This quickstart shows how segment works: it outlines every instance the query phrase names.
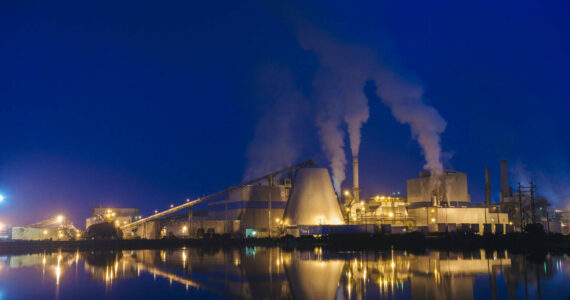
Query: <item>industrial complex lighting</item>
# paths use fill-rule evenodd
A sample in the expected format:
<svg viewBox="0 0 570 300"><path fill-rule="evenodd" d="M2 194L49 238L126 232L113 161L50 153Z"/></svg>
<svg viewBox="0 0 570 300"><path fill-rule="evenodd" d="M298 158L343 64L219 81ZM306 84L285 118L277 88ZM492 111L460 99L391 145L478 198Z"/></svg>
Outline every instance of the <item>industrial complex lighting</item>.
<svg viewBox="0 0 570 300"><path fill-rule="evenodd" d="M47 229L46 231L45 229L43 232L44 235L47 235L48 233Z"/></svg>
<svg viewBox="0 0 570 300"><path fill-rule="evenodd" d="M345 190L344 195L347 196L350 194L348 190Z"/></svg>
<svg viewBox="0 0 570 300"><path fill-rule="evenodd" d="M276 217L275 222L279 222L280 220L281 219L277 218Z"/></svg>
<svg viewBox="0 0 570 300"><path fill-rule="evenodd" d="M62 215L58 215L56 219L57 222L60 223L63 221L64 217Z"/></svg>
<svg viewBox="0 0 570 300"><path fill-rule="evenodd" d="M187 232L188 228L187 226L183 226L182 230L183 232Z"/></svg>
<svg viewBox="0 0 570 300"><path fill-rule="evenodd" d="M4 225L5 224L0 223L0 230L3 229Z"/></svg>
<svg viewBox="0 0 570 300"><path fill-rule="evenodd" d="M389 215L389 217L393 217L395 215L391 212L387 215Z"/></svg>
<svg viewBox="0 0 570 300"><path fill-rule="evenodd" d="M186 202L190 202L190 199L188 198L187 197Z"/></svg>
<svg viewBox="0 0 570 300"><path fill-rule="evenodd" d="M172 208L175 206L172 204L169 206Z"/></svg>
<svg viewBox="0 0 570 300"><path fill-rule="evenodd" d="M158 213L158 210L155 210L154 212L155 214Z"/></svg>
<svg viewBox="0 0 570 300"><path fill-rule="evenodd" d="M437 220L434 218L432 218L431 221L434 222Z"/></svg>

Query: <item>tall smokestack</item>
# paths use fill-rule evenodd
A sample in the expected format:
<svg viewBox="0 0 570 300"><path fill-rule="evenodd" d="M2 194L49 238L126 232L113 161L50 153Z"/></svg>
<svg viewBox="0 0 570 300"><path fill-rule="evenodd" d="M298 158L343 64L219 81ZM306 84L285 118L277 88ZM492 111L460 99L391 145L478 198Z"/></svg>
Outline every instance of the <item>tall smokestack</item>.
<svg viewBox="0 0 570 300"><path fill-rule="evenodd" d="M490 206L491 202L491 187L490 180L489 169L487 166L485 169L485 202L487 206Z"/></svg>
<svg viewBox="0 0 570 300"><path fill-rule="evenodd" d="M358 157L354 157L353 160L353 194L356 202L359 202L359 187L358 168Z"/></svg>
<svg viewBox="0 0 570 300"><path fill-rule="evenodd" d="M501 202L503 202L505 197L509 197L508 175L507 166L507 161L505 160L501 160L500 162L501 182Z"/></svg>

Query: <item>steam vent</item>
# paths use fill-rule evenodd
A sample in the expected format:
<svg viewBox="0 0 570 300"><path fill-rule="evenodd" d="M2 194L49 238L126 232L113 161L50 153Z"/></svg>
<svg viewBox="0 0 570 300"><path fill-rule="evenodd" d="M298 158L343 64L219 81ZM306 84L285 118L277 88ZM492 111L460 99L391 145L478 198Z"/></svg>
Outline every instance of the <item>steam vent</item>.
<svg viewBox="0 0 570 300"><path fill-rule="evenodd" d="M285 225L333 225L344 224L343 218L337 198L332 185L328 170L324 168L302 168L297 171L291 193L290 199L285 210L284 221Z"/></svg>

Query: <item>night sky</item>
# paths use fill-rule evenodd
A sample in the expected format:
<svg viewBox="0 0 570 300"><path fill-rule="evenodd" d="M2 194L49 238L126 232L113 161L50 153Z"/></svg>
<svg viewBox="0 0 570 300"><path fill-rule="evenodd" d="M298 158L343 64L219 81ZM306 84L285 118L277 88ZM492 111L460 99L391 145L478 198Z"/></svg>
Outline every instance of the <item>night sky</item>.
<svg viewBox="0 0 570 300"><path fill-rule="evenodd" d="M484 201L484 167L490 167L494 202L499 200L499 159L508 159L512 185L535 178L540 193L562 208L570 205L570 98L570 23L566 1L370 1L354 2L338 1L265 3L232 1L197 3L193 1L1 1L0 6L0 191L6 198L0 206L0 222L23 226L63 212L82 228L91 207L100 205L139 207L143 214L235 185L252 175L247 171L276 157L279 164L315 158L320 166L330 166L320 144L315 118L322 104L315 100L314 79L322 70L316 54L299 43L299 36L309 31L364 50L401 76L423 86L423 101L437 110L447 125L441 137L443 166L467 173L472 202ZM425 163L422 151L406 124L399 123L375 94L375 82L362 82L362 93L366 94L371 115L362 128L360 177L363 196L405 190L405 181L418 175ZM277 139L291 147L282 147L271 153L257 150ZM350 166L343 187L350 187ZM284 126L264 126L274 121ZM346 148L346 158L350 161L350 149Z"/></svg>

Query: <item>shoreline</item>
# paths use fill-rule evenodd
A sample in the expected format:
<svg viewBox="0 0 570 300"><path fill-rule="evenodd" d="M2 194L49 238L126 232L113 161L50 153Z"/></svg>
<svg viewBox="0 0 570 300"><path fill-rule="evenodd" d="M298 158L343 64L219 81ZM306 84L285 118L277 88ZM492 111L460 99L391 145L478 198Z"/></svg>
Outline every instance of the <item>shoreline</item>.
<svg viewBox="0 0 570 300"><path fill-rule="evenodd" d="M118 250L155 249L172 249L184 247L200 247L206 249L217 249L251 247L280 247L286 249L313 249L317 246L327 250L340 251L360 251L393 249L420 252L428 250L451 251L469 251L481 249L496 250L507 250L513 253L526 253L547 252L570 255L570 237L557 234L536 235L516 233L498 236L492 235L485 236L457 234L432 234L411 233L385 235L387 234L337 235L317 238L313 237L304 237L296 238L292 237L248 239L220 237L196 239L151 239L105 240L44 241L13 240L0 242L0 255L13 255L60 251L95 251Z"/></svg>

